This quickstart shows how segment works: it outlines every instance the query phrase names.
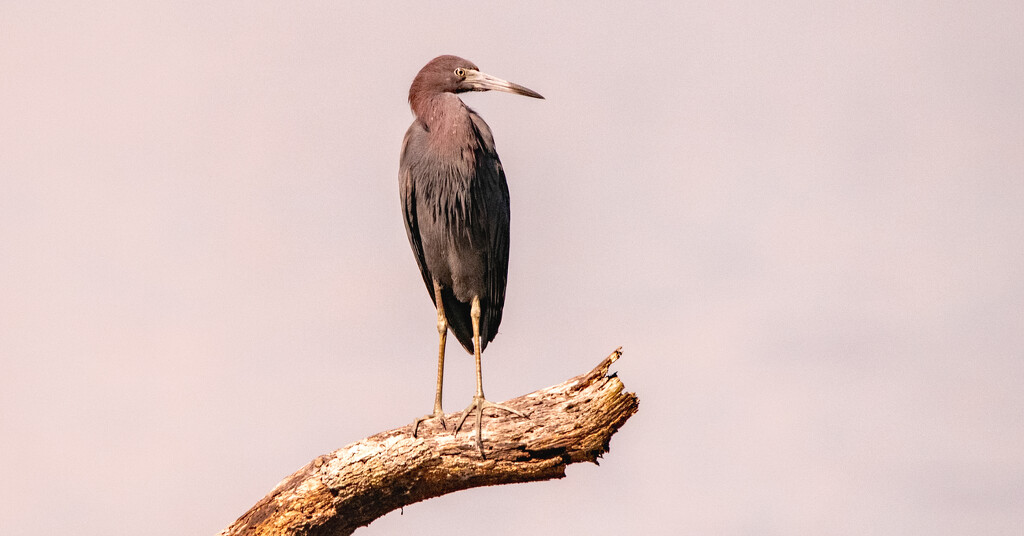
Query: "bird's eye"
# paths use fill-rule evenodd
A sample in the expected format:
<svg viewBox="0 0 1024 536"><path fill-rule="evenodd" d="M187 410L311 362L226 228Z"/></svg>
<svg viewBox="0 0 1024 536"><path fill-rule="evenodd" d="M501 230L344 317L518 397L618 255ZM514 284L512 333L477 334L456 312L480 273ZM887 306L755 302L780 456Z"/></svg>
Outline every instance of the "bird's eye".
<svg viewBox="0 0 1024 536"><path fill-rule="evenodd" d="M455 69L454 72L455 75L461 78L465 77L466 73L465 69L460 67Z"/></svg>

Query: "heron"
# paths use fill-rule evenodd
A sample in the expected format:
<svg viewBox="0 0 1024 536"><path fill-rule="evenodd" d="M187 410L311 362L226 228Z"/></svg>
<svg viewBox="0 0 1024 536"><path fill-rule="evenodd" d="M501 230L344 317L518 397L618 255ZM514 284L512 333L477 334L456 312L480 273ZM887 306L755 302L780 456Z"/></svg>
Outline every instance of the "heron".
<svg viewBox="0 0 1024 536"><path fill-rule="evenodd" d="M462 92L495 90L541 99L540 93L482 72L473 62L449 54L430 60L414 77L408 99L415 118L404 137L400 160L400 192L406 232L425 286L435 306L439 341L436 391L433 412L413 421L414 438L422 421L435 418L447 430L442 407L443 378L446 338L449 329L476 362L476 393L455 424L453 433L457 434L469 415L476 413L476 443L483 456L481 424L483 409L501 410L523 417L523 413L485 399L482 384L481 354L496 335L502 317L508 269L510 208L508 187L491 132L484 120L457 96Z"/></svg>

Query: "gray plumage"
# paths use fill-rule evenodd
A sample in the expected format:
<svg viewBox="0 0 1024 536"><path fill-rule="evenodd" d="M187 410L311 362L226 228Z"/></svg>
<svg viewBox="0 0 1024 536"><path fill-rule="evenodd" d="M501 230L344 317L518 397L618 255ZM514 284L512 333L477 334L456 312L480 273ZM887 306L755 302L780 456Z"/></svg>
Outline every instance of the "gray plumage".
<svg viewBox="0 0 1024 536"><path fill-rule="evenodd" d="M499 90L538 98L544 98L529 89L480 72L472 62L453 56L439 56L420 69L410 88L409 101L416 118L405 135L400 160L400 192L407 234L424 282L437 310L438 348L438 373L433 412L415 420L412 428L415 437L423 420L435 419L446 428L442 400L446 335L449 329L468 352L474 355L477 383L475 397L454 425L456 434L470 414L475 413L477 430L476 440L482 457L484 453L481 433L483 408L490 408L525 417L521 412L486 400L482 384L481 353L495 336L501 321L505 295L509 253L509 191L490 129L483 119L464 104L456 94L467 91Z"/></svg>
<svg viewBox="0 0 1024 536"><path fill-rule="evenodd" d="M479 296L481 308L480 331L481 351L494 339L502 317L508 269L510 202L505 175L497 154L490 128L481 117L463 103L455 93L485 89L466 84L456 73L457 69L479 71L472 62L453 56L442 56L426 64L411 86L409 100L416 117L405 136L400 161L400 190L407 234L428 293L435 302L433 278L441 284L443 305L450 329L468 353L473 353L473 332L470 317L470 304L474 295ZM529 96L540 96L527 89ZM510 84L514 89L526 88Z"/></svg>

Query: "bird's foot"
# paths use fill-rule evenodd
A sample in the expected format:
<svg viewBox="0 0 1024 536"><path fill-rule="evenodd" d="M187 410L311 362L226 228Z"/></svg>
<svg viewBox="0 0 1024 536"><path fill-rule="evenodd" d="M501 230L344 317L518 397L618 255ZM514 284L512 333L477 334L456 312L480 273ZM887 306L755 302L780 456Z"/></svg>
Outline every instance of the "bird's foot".
<svg viewBox="0 0 1024 536"><path fill-rule="evenodd" d="M438 419L443 429L447 430L447 424L444 417L444 412L439 408L435 408L434 413L421 416L414 420L413 425L413 438L417 437L418 428L421 422L431 419Z"/></svg>
<svg viewBox="0 0 1024 536"><path fill-rule="evenodd" d="M468 416L475 410L476 418L477 443L482 459L484 454L482 443L482 411L486 408L491 408L505 411L516 415L520 417L527 418L523 413L503 405L493 403L480 396L474 396L473 400L471 403L460 416L454 429L454 436L458 433Z"/></svg>

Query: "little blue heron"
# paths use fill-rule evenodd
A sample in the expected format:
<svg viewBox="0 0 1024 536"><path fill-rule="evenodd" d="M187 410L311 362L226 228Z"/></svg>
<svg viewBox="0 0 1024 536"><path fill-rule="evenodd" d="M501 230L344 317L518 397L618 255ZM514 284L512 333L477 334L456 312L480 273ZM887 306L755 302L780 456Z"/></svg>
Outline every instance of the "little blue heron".
<svg viewBox="0 0 1024 536"><path fill-rule="evenodd" d="M437 384L433 413L416 419L413 424L413 436L424 419L437 418L446 429L441 402L446 335L449 328L468 353L474 354L476 369L476 394L453 428L456 435L470 413L476 412L477 445L483 455L481 428L483 408L499 409L521 416L519 412L486 400L482 388L481 353L494 338L501 320L506 287L509 246L509 194L504 172L495 149L491 130L481 117L465 105L457 95L462 92L496 90L542 99L541 95L527 88L483 73L472 62L447 54L433 59L418 72L410 88L409 101L416 118L405 135L400 160L400 192L407 234L425 285L436 308L439 339Z"/></svg>

